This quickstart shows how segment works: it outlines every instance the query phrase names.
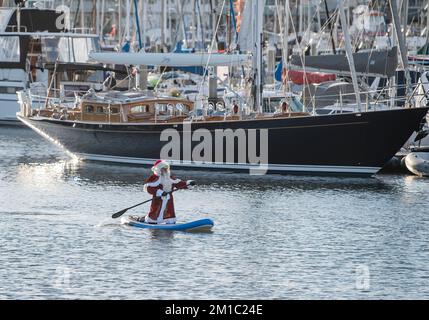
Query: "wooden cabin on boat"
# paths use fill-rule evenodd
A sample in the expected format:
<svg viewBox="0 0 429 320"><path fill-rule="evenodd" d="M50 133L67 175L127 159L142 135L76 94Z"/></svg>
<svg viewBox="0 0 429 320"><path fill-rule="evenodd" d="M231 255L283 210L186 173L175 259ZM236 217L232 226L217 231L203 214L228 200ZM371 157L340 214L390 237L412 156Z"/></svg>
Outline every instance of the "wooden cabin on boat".
<svg viewBox="0 0 429 320"><path fill-rule="evenodd" d="M193 110L194 104L186 100L171 98L146 98L128 102L111 102L83 101L81 104L81 115L80 120L85 121L99 122L136 123L145 123L149 122L158 123L183 122L183 120L189 117L189 113Z"/></svg>
<svg viewBox="0 0 429 320"><path fill-rule="evenodd" d="M35 115L63 120L80 121L107 123L161 123L180 122L189 117L190 112L194 109L194 103L188 100L169 97L149 97L141 93L135 92L114 92L100 93L90 92L79 100L73 108L64 108L64 104L58 103L50 103L46 109L35 110Z"/></svg>
<svg viewBox="0 0 429 320"><path fill-rule="evenodd" d="M180 123L186 120L191 120L195 122L232 121L258 119L262 120L272 118L295 117L309 116L311 114L295 110L301 108L292 108L292 100L290 100L290 108L286 102L294 97L287 97L280 101L284 109L277 112L269 112L261 114L255 114L245 115L239 109L235 110L212 110L213 112L204 115L196 112L194 102L185 99L170 97L151 97L135 91L123 92L113 91L97 93L91 91L76 101L73 108L65 107L65 103L49 103L47 108L38 110L33 110L33 115L63 120L103 123L127 123L131 124L148 123ZM284 108L285 103L288 107Z"/></svg>

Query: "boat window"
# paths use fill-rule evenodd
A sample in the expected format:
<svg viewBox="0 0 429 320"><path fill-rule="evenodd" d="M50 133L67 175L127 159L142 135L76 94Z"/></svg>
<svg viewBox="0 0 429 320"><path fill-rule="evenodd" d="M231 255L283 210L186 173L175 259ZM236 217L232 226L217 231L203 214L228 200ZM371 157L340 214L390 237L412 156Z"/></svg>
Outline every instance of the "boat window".
<svg viewBox="0 0 429 320"><path fill-rule="evenodd" d="M71 98L76 96L76 93L78 96L82 96L87 93L90 88L90 86L89 85L81 84L64 84L63 87L63 95L66 97Z"/></svg>
<svg viewBox="0 0 429 320"><path fill-rule="evenodd" d="M159 112L166 112L168 108L168 105L166 104L156 104L156 110Z"/></svg>
<svg viewBox="0 0 429 320"><path fill-rule="evenodd" d="M88 106L85 106L85 112L88 113L94 113L94 107L90 105L86 105Z"/></svg>
<svg viewBox="0 0 429 320"><path fill-rule="evenodd" d="M168 104L167 107L167 111L168 109L169 114L174 114L174 112L175 108L173 104Z"/></svg>
<svg viewBox="0 0 429 320"><path fill-rule="evenodd" d="M320 109L316 110L316 113L319 115L327 115L332 113L332 110L330 109Z"/></svg>
<svg viewBox="0 0 429 320"><path fill-rule="evenodd" d="M0 94L15 94L19 91L23 90L23 88L21 87L0 87Z"/></svg>
<svg viewBox="0 0 429 320"><path fill-rule="evenodd" d="M110 108L111 114L118 114L119 112L119 108L117 107L112 107Z"/></svg>
<svg viewBox="0 0 429 320"><path fill-rule="evenodd" d="M104 75L104 71L99 70L95 71L87 70L89 71L85 71L85 77L83 81L94 82L98 83L102 83L105 79Z"/></svg>
<svg viewBox="0 0 429 320"><path fill-rule="evenodd" d="M354 111L348 110L344 110L340 109L342 110L336 110L335 114L336 113L339 114L347 113L351 113Z"/></svg>
<svg viewBox="0 0 429 320"><path fill-rule="evenodd" d="M218 102L217 104L216 102L216 110L221 111L225 111L225 106L222 102Z"/></svg>
<svg viewBox="0 0 429 320"><path fill-rule="evenodd" d="M207 115L212 115L215 111L215 105L211 102L209 102L207 109Z"/></svg>
<svg viewBox="0 0 429 320"><path fill-rule="evenodd" d="M181 103L177 103L176 106L176 110L177 110L182 113L187 111L187 107L183 104Z"/></svg>
<svg viewBox="0 0 429 320"><path fill-rule="evenodd" d="M95 112L100 113L104 113L104 108L101 106L97 106L97 110L96 108L97 111Z"/></svg>
<svg viewBox="0 0 429 320"><path fill-rule="evenodd" d="M47 62L50 63L54 63L57 61L61 62L78 63L87 63L89 60L89 52L93 51L97 52L99 48L96 38L88 37L54 37L52 38L42 38L42 50Z"/></svg>
<svg viewBox="0 0 429 320"><path fill-rule="evenodd" d="M138 106L134 106L130 109L130 113L134 114L137 113L144 113L148 112L149 108L147 105L142 105Z"/></svg>
<svg viewBox="0 0 429 320"><path fill-rule="evenodd" d="M20 62L20 46L19 37L15 36L10 37L8 36L3 36L1 37L0 38L0 62Z"/></svg>

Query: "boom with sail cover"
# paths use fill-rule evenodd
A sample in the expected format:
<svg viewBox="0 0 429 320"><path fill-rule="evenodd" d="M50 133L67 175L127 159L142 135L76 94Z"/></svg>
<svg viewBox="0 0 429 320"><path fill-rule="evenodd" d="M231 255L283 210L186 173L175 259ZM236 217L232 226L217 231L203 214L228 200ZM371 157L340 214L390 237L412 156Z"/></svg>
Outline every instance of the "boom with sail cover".
<svg viewBox="0 0 429 320"><path fill-rule="evenodd" d="M249 60L249 55L241 54L218 54L198 53L192 54L170 53L146 53L142 52L136 53L120 53L98 52L96 53L90 53L91 59L102 63L111 64L144 65L174 67L181 66L185 67L192 66L224 66L235 65L233 66L245 65Z"/></svg>
<svg viewBox="0 0 429 320"><path fill-rule="evenodd" d="M376 50L365 52L354 53L353 58L357 75L358 74L379 76L384 77L391 77L395 75L395 72L398 66L398 47L394 47L386 50ZM308 56L302 57L296 55L292 56L291 63L293 65L301 67L305 65L306 69L311 68L319 71L345 73L350 73L350 67L346 55L340 54L335 55Z"/></svg>

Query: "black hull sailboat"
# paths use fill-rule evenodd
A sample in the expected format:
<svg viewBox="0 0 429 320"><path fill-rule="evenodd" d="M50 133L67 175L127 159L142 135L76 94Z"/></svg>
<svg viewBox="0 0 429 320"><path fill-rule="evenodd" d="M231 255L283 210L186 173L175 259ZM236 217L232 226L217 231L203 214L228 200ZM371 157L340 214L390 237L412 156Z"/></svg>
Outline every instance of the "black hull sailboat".
<svg viewBox="0 0 429 320"><path fill-rule="evenodd" d="M243 162L243 148L238 145L239 139L232 139L234 147L234 161L228 161L225 154L221 161L213 155L212 161L193 161L192 157L187 156L187 149L194 149L202 140L198 138L187 142L190 127L193 133L201 129L211 133L212 138L206 145L212 146L214 152L216 141L215 132L228 130L233 133L239 130L246 132L247 148L252 148L248 132L254 130L260 136L265 129L267 133L267 142L268 160L266 169L268 173L292 173L370 175L377 173L400 149L406 142L414 131L418 130L421 122L427 113L429 108L411 108L357 113L348 113L324 116L309 116L228 121L194 122L185 127L185 123L97 123L86 121L57 120L43 117L18 117L21 121L45 137L59 144L67 150L82 159L100 161L134 164L149 165L161 157L161 149L172 141L161 141L161 136L166 129L176 131L180 137L180 145L172 146L181 151L172 154L169 160L173 165L186 168L221 169L238 171L251 169L255 166L246 155ZM261 143L259 139L253 149L261 150Z"/></svg>

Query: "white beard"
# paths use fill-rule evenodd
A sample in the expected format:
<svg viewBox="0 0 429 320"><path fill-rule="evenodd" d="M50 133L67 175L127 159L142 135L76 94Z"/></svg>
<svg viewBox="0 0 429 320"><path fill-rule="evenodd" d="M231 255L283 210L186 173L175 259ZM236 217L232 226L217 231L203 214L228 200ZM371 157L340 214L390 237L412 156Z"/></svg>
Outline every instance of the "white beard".
<svg viewBox="0 0 429 320"><path fill-rule="evenodd" d="M166 192L172 192L173 182L170 177L169 173L165 174L167 175L161 175L160 180L161 178L160 182L163 186L163 190Z"/></svg>

